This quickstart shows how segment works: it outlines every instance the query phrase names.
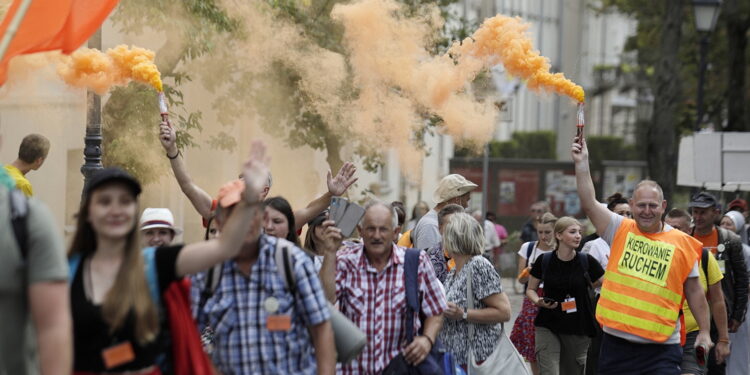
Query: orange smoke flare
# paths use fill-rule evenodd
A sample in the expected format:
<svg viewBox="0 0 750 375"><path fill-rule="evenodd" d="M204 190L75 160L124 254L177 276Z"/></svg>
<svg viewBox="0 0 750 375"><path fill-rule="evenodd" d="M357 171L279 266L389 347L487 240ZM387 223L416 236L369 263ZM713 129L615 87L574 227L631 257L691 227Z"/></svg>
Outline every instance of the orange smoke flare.
<svg viewBox="0 0 750 375"><path fill-rule="evenodd" d="M106 54L98 50L85 48L77 51L68 57L64 57L58 68L58 74L67 84L77 87L88 88L100 94L107 92L114 85L124 85L133 80L151 85L159 92L163 91L161 76L154 62L154 52L146 49L120 45L112 49L107 50Z"/></svg>
<svg viewBox="0 0 750 375"><path fill-rule="evenodd" d="M484 67L490 67L498 63L502 63L509 74L525 80L528 87L534 91L544 90L568 96L579 102L584 102L585 96L583 88L568 79L561 73L550 74L550 61L545 57L540 55L539 51L534 49L531 41L526 32L530 24L522 22L521 18L498 15L484 21L481 27L470 38L466 38L461 44L455 43L451 48L450 52L453 56L457 56L459 65L477 63L468 60L477 59L484 63Z"/></svg>

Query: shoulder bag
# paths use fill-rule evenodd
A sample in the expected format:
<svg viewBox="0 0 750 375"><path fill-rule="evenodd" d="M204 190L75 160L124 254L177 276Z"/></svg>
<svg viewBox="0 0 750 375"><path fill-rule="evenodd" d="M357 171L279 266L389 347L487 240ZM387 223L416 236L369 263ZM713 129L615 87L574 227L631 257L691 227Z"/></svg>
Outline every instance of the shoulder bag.
<svg viewBox="0 0 750 375"><path fill-rule="evenodd" d="M437 339L430 352L422 362L415 366L413 366L407 363L402 352L392 359L384 370L382 375L451 375L455 374L455 367L451 353L444 353L439 350L440 343ZM406 342L411 344L415 335L414 322L415 316L419 314L420 310L419 295L419 284L418 273L419 259L421 250L415 249L406 249L404 259L404 277L406 300L406 316L404 329L406 334Z"/></svg>
<svg viewBox="0 0 750 375"><path fill-rule="evenodd" d="M476 363L473 352L474 332L474 323L467 322L468 326L469 357L468 364L468 375L502 375L500 374L515 375L522 374L529 375L529 371L525 364L524 360L518 352L513 344L505 333L504 324L502 323L498 341L494 350L490 356L480 365ZM472 273L471 268L468 268L467 281L467 299L468 309L474 309L474 298L472 288Z"/></svg>
<svg viewBox="0 0 750 375"><path fill-rule="evenodd" d="M334 334L334 339L337 355L337 362L346 364L355 358L360 355L367 343L367 336L352 322L334 306L328 302L328 306L331 316L330 320ZM275 255L276 264L281 278L292 295L296 294L296 281L294 277L293 264L289 247L294 245L284 240L277 239Z"/></svg>

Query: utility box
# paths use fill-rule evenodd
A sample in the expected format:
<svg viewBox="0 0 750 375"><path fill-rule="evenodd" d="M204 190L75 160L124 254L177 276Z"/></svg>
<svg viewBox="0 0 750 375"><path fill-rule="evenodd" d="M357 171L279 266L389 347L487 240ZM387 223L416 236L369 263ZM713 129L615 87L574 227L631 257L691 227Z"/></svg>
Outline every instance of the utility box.
<svg viewBox="0 0 750 375"><path fill-rule="evenodd" d="M679 149L679 160L677 166L677 184L681 186L689 186L705 188L709 190L726 191L750 191L750 138L750 133L744 132L704 132L681 138Z"/></svg>

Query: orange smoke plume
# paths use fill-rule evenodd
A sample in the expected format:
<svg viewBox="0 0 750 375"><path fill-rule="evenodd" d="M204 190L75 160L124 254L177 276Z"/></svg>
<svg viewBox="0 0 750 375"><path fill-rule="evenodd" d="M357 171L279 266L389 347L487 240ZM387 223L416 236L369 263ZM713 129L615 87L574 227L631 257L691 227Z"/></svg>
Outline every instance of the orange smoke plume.
<svg viewBox="0 0 750 375"><path fill-rule="evenodd" d="M579 102L584 102L585 96L583 88L568 79L561 73L550 74L550 61L545 57L541 56L538 50L534 50L531 41L526 32L530 24L522 22L521 18L498 15L484 21L481 27L470 38L466 38L461 44L454 43L450 51L451 55L458 58L458 65L472 65L477 62L467 60L476 59L482 62L485 68L502 63L510 75L518 77L526 81L527 86L531 89L537 91L543 90L568 96Z"/></svg>
<svg viewBox="0 0 750 375"><path fill-rule="evenodd" d="M124 85L133 80L151 85L159 92L163 91L161 76L154 62L154 52L146 49L121 45L109 50L105 53L95 49L80 49L69 56L65 56L58 67L58 75L68 84L76 87L87 88L101 94L105 93L114 85Z"/></svg>

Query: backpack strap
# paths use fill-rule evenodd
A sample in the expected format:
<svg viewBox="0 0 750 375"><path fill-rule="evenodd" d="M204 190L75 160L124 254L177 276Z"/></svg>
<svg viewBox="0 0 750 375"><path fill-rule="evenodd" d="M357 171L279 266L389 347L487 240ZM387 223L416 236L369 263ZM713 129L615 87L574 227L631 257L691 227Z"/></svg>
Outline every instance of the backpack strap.
<svg viewBox="0 0 750 375"><path fill-rule="evenodd" d="M583 275L588 284L592 289L594 288L589 273L589 261L588 256L587 254L583 254L579 252L576 252L576 257L578 257L579 262L584 272Z"/></svg>
<svg viewBox="0 0 750 375"><path fill-rule="evenodd" d="M146 278L151 296L157 307L161 306L160 290L159 286L155 260L155 255L156 247L147 247L142 250L142 254L146 273Z"/></svg>
<svg viewBox="0 0 750 375"><path fill-rule="evenodd" d="M530 259L534 249L536 248L537 241L532 241L528 243L526 250L526 267L528 267L530 263Z"/></svg>
<svg viewBox="0 0 750 375"><path fill-rule="evenodd" d="M28 239L27 218L29 209L28 204L28 200L21 190L15 189L11 189L8 194L10 210L11 210L10 217L14 235L21 254L21 259L25 261L28 255Z"/></svg>
<svg viewBox="0 0 750 375"><path fill-rule="evenodd" d="M701 266L704 272L704 273L706 280L707 284L709 279L708 264L709 261L708 256L709 256L708 251L706 248L702 248L701 261Z"/></svg>
<svg viewBox="0 0 750 375"><path fill-rule="evenodd" d="M204 286L200 293L200 297L198 305L198 311L202 311L207 301L215 292L221 280L223 272L223 262L214 266L207 271Z"/></svg>
<svg viewBox="0 0 750 375"><path fill-rule="evenodd" d="M546 253L542 255L542 283L546 278L547 270L551 261L554 251L548 253Z"/></svg>
<svg viewBox="0 0 750 375"><path fill-rule="evenodd" d="M69 279L68 277L69 284L72 284L78 267L79 267L81 260L81 254L79 253L75 253L68 258L69 272Z"/></svg>
<svg viewBox="0 0 750 375"><path fill-rule="evenodd" d="M414 322L415 316L420 310L418 294L419 287L418 270L420 253L420 249L406 249L404 257L404 282L406 298L406 335L407 343L412 343L414 336Z"/></svg>
<svg viewBox="0 0 750 375"><path fill-rule="evenodd" d="M282 280L285 284L287 290L293 295L296 293L296 282L294 277L291 256L288 246L283 244L283 240L276 238L276 250L274 253L277 269Z"/></svg>

